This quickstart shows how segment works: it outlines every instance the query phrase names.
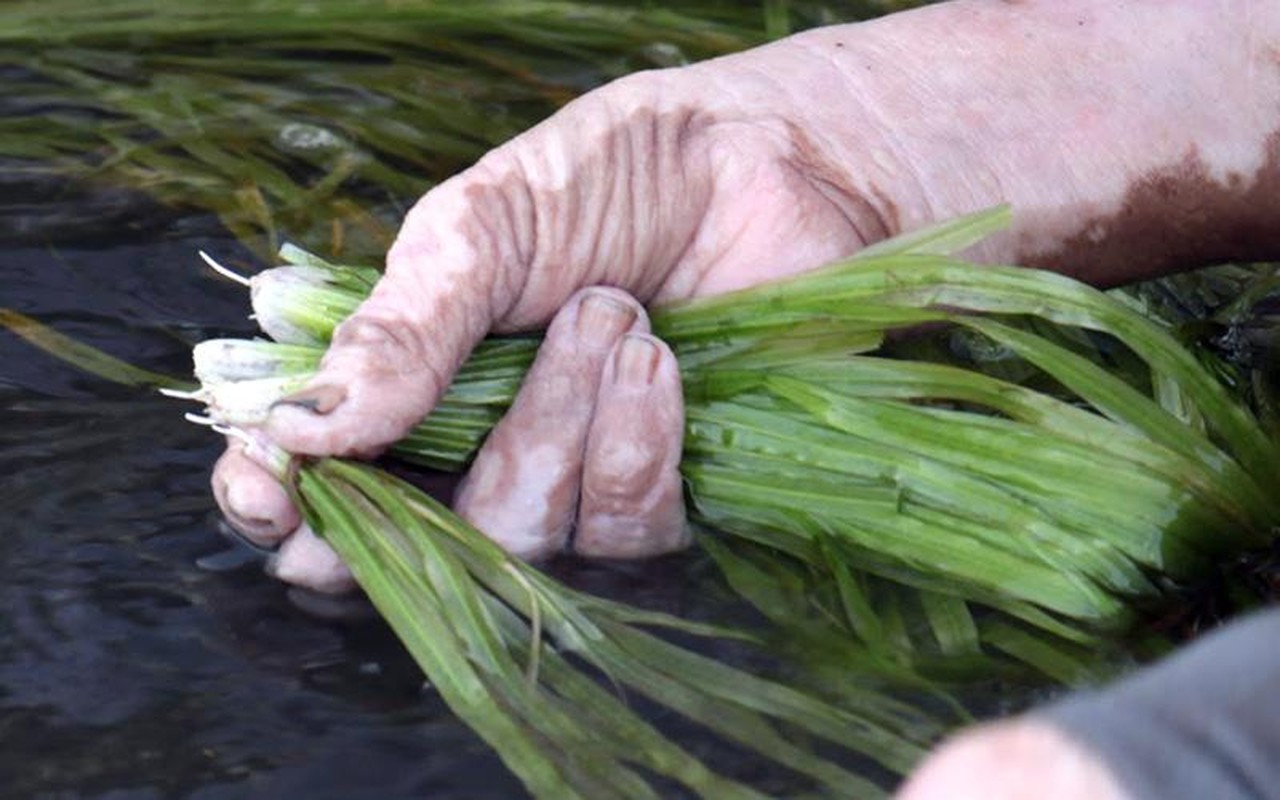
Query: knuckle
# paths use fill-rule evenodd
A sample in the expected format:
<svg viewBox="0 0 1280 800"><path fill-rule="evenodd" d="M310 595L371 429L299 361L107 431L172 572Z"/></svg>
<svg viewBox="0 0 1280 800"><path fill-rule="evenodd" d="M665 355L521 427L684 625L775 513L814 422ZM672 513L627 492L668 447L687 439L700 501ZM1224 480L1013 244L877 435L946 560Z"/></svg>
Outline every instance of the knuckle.
<svg viewBox="0 0 1280 800"><path fill-rule="evenodd" d="M441 391L448 385L437 358L432 357L431 346L422 326L397 315L379 311L358 313L339 325L322 362L322 368L335 382L347 384L372 381L376 383L388 380L398 384L407 378L412 380L415 394L434 399L434 393ZM401 402L390 402L393 398L380 399L379 405L398 406ZM405 391L405 386L386 386L387 391ZM357 393L358 387L351 385L348 390Z"/></svg>
<svg viewBox="0 0 1280 800"><path fill-rule="evenodd" d="M623 437L609 439L599 446L593 455L589 474L583 478L592 487L593 493L603 497L632 498L643 496L658 479L662 465L661 452L651 443Z"/></svg>
<svg viewBox="0 0 1280 800"><path fill-rule="evenodd" d="M514 443L503 441L494 449L487 445L459 490L455 503L457 512L514 556L531 559L545 557L563 546L571 526L577 487L578 464L564 453L545 447L512 453L507 446Z"/></svg>
<svg viewBox="0 0 1280 800"><path fill-rule="evenodd" d="M589 411L589 403L582 388L581 376L557 370L545 370L540 374L530 378L524 390L519 410L533 413L534 418L527 420L529 424L552 429L561 429L565 423L582 418L583 423Z"/></svg>
<svg viewBox="0 0 1280 800"><path fill-rule="evenodd" d="M623 509L594 509L582 515L574 541L574 548L579 554L590 557L635 558L650 557L683 549L692 542L686 522L682 495L677 484L668 484L647 503L639 507Z"/></svg>
<svg viewBox="0 0 1280 800"><path fill-rule="evenodd" d="M664 92L671 78L680 72L677 68L641 70L633 72L612 81L586 97L594 99L622 113L632 112L639 108L651 106Z"/></svg>
<svg viewBox="0 0 1280 800"><path fill-rule="evenodd" d="M380 319L367 314L358 314L342 322L335 331L332 341L333 346L357 346L379 348L394 348L402 350L411 350L411 343L405 333L406 326L390 320Z"/></svg>
<svg viewBox="0 0 1280 800"><path fill-rule="evenodd" d="M566 304L566 308L573 303L580 303L587 298L593 296L604 297L635 308L643 312L643 309L639 302L628 292L618 287L606 285L593 285L580 288L573 293Z"/></svg>

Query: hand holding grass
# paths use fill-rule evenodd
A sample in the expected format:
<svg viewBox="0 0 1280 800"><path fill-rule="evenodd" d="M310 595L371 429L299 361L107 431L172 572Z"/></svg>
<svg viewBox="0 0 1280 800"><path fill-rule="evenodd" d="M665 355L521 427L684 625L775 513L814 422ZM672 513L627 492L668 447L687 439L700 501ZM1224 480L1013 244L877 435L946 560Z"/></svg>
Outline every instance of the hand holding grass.
<svg viewBox="0 0 1280 800"><path fill-rule="evenodd" d="M525 557L541 557L563 548L577 517L574 548L585 555L632 557L667 552L688 543L678 466L683 425L679 372L667 346L649 334L645 309L620 290L598 287L576 293L550 324L540 354L509 414L488 438L458 496L458 508L510 551ZM298 525L295 511L277 483L264 479L261 470L234 440L215 471L214 484L220 503L240 519L238 527L262 543L269 543ZM324 590L340 590L351 584L344 568L320 540L304 528L285 542L276 561L276 574ZM254 507L263 524L244 520L242 506ZM247 502L230 494L252 492ZM637 470L645 473L643 481L631 478Z"/></svg>
<svg viewBox="0 0 1280 800"><path fill-rule="evenodd" d="M1052 266L1106 284L1220 258L1274 256L1277 174L1269 139L1280 126L1272 101L1259 107L1257 97L1277 97L1277 70L1258 78L1256 45L1215 49L1190 71L1169 39L1208 36L1225 23L1190 4L1118 9L1099 3L1021 4L1016 10L973 1L949 4L872 25L820 31L754 53L686 70L634 78L586 99L423 200L389 258L389 278L363 311L355 333L341 336L324 375L366 392L389 374L389 387L424 374L433 392L415 414L427 410L471 344L486 330L537 327L564 305L551 327L576 330L584 309L571 293L583 285L606 283L628 290L645 302L710 294L795 272L940 216L1006 199L1022 210L1010 234L987 243L977 258ZM1054 769L1084 782L1050 781L1054 791L1121 796L1106 768L1050 726L1017 722L972 735L947 749L906 790L911 797L1022 796ZM518 461L546 410L561 405L547 387L574 385L544 359L520 402L542 411L509 418L500 437L504 456L483 455L470 485L544 486L558 463L579 480L572 459ZM306 452L360 449L400 430L352 436L336 416L321 422L296 413L288 428L278 413L267 428L288 447ZM573 520L574 502L562 504L554 525L534 525L506 540L499 518L513 507L509 494L487 507L462 493L462 508L507 547L555 546ZM391 401L377 389L364 412L381 421L418 395L400 393ZM618 442L617 432L600 424L602 404L583 413L595 422L554 427ZM1117 38L1134 60L1093 65L1092 47ZM808 108L791 94L796 85L848 100ZM658 122L671 107L687 109L675 135ZM438 350L422 340L431 320L446 321ZM900 62L913 46L930 54L918 73ZM572 453L583 439L565 435L560 453ZM365 375L370 354L385 374ZM1257 28L1276 40L1274 17ZM1068 76L1058 64L1092 64ZM928 111L941 105L956 115L944 120ZM875 87L851 65L876 74ZM685 107L696 90L707 98ZM678 511L678 494L662 508ZM311 394L317 405L336 395ZM367 323L379 336L358 335ZM633 486L619 473L613 486Z"/></svg>
<svg viewBox="0 0 1280 800"><path fill-rule="evenodd" d="M1242 47L1231 29L1241 15L1215 14L1197 2L1121 8L1101 2L1007 4L974 0L944 4L871 23L818 30L740 55L681 69L632 76L586 96L427 195L409 215L376 293L338 333L319 378L293 403L273 411L266 430L287 449L307 453L372 453L394 440L430 409L469 350L487 331L543 327L563 308L555 327L577 330L575 292L592 284L619 287L645 303L712 294L803 271L905 229L1006 200L1018 210L1012 231L985 244L977 259L1048 265L1110 284L1216 258L1263 256L1279 180L1266 142L1280 123L1274 104L1280 71L1263 67L1266 35ZM619 530L648 531L615 550L603 525L590 552L635 555L667 549L680 539L669 527L678 514L665 466L679 444L637 421L679 406L669 388L656 391L651 412L609 414L593 401L602 366L622 360L602 347L594 358L546 356L516 406L533 410L504 424L479 459L460 509L501 543L530 556L555 550L574 521L579 494L638 499L619 513ZM252 537L281 541L298 523L282 490L233 449L219 465L214 487L224 508ZM303 583L340 585L338 563L306 535L285 544L278 563L282 575ZM644 456L603 470L596 490L590 441L646 443ZM528 420L571 405L574 421L530 426ZM662 376L672 365L655 340L625 336L623 341L657 348ZM1126 60L1101 58L1104 42L1124 48ZM1254 18L1255 32L1274 36L1275 20ZM1187 42L1197 43L1198 60L1184 58ZM567 335L564 353L584 345Z"/></svg>

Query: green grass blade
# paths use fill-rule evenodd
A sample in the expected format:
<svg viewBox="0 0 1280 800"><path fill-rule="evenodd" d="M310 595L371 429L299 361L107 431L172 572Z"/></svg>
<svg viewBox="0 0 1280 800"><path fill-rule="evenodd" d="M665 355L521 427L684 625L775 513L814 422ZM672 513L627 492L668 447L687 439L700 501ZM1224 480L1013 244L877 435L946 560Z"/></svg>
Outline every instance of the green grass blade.
<svg viewBox="0 0 1280 800"><path fill-rule="evenodd" d="M164 388L185 391L195 388L191 382L140 368L116 358L98 349L75 340L32 318L11 309L0 308L0 325L39 349L83 371L115 383L132 386Z"/></svg>

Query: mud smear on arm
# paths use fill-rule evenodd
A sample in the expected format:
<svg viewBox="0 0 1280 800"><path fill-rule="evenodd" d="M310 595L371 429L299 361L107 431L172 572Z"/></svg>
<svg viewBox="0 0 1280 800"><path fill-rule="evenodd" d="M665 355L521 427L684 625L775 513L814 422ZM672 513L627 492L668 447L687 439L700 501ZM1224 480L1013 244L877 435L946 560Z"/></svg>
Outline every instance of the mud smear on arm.
<svg viewBox="0 0 1280 800"><path fill-rule="evenodd" d="M1273 260L1280 257L1280 130L1267 137L1263 165L1252 177L1232 172L1223 180L1215 179L1198 149L1190 149L1180 162L1143 175L1129 187L1117 212L1089 217L1055 249L1047 251L1018 250L1017 263L1056 270L1099 285L1114 285L1227 261Z"/></svg>

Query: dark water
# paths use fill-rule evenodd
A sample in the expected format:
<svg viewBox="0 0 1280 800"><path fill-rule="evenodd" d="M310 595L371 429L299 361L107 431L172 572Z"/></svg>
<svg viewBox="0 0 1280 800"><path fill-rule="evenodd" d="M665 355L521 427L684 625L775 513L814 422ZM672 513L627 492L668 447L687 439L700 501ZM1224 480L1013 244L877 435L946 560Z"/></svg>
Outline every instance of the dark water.
<svg viewBox="0 0 1280 800"><path fill-rule="evenodd" d="M220 446L217 437L182 421L183 404L82 375L0 330L0 794L0 798L462 798L523 796L519 786L481 742L453 718L377 619L329 621L302 611L285 587L264 576L258 564L230 553L205 482ZM189 345L210 335L250 333L242 290L202 270L194 253L203 248L224 259L249 258L209 217L178 217L125 194L67 195L63 186L9 179L0 202L0 304L39 318L80 339L148 368L181 375L187 369ZM684 558L625 571L582 565L561 568L576 585L687 613L697 593L687 587L699 563Z"/></svg>

